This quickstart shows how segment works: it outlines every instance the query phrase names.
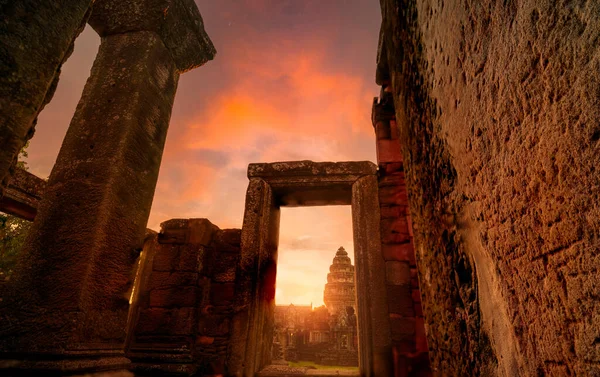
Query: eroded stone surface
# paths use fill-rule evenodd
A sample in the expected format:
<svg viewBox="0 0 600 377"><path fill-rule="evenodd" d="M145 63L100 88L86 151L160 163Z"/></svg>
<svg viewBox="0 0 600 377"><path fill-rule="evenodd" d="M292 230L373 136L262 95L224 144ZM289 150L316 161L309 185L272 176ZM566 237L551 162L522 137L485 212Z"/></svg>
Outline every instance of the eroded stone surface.
<svg viewBox="0 0 600 377"><path fill-rule="evenodd" d="M376 173L377 169L376 165L371 162L366 161L358 162L324 162L302 161L290 161L286 162L264 163L254 163L249 165L248 170L248 178L259 177L265 179L277 177L327 176L344 175L355 175L359 176L366 175L372 175Z"/></svg>
<svg viewBox="0 0 600 377"><path fill-rule="evenodd" d="M133 279L133 266L141 248L155 186L178 77L178 73L169 53L158 36L150 31L109 36L103 39L99 53L55 165L46 187L46 191L3 303L2 322L14 325L1 328L0 343L4 352L19 351L48 353L60 357L70 354L99 356L123 353L130 287Z"/></svg>
<svg viewBox="0 0 600 377"><path fill-rule="evenodd" d="M203 21L197 6L193 0L137 0L133 1L109 0L97 0L94 4L89 23L102 37L130 32L145 31L151 31L158 34L170 52L176 64L178 70L182 73L202 65L214 58L216 51L208 35L204 29Z"/></svg>
<svg viewBox="0 0 600 377"><path fill-rule="evenodd" d="M533 1L505 2L490 0L475 2L414 0L408 1L382 0L384 48L378 73L379 83L392 85L411 208L425 316L433 365L439 376L485 375L522 376L599 374L599 299L588 288L598 280L600 219L599 212L600 114L597 110L600 100L597 45L600 34L599 5L594 2Z"/></svg>

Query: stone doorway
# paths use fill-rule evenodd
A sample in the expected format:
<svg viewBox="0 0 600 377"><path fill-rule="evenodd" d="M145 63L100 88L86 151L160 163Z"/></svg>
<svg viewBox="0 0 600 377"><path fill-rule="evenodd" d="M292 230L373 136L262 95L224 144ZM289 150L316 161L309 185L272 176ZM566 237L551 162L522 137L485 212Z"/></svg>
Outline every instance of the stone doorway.
<svg viewBox="0 0 600 377"><path fill-rule="evenodd" d="M241 256L238 271L236 310L229 353L229 364L234 375L252 377L270 363L273 334L273 322L279 226L281 207L319 206L330 205L351 205L355 254L355 274L357 294L359 346L359 367L361 376L385 376L391 374L391 339L388 315L384 260L381 256L380 221L378 194L377 166L370 162L317 163L308 161L251 164L248 169L249 184L241 238Z"/></svg>

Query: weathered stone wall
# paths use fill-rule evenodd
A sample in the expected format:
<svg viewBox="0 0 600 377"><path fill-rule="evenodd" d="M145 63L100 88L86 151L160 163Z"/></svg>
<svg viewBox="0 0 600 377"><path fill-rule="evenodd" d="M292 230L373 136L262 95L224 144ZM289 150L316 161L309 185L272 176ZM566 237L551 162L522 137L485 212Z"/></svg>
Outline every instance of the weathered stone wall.
<svg viewBox="0 0 600 377"><path fill-rule="evenodd" d="M430 375L427 345L416 264L411 223L408 207L408 199L401 151L396 124L392 94L383 89L380 98L375 100L372 115L376 138L377 161L379 169L378 176L382 253L385 264L386 284L390 322L393 344L394 372L395 377L414 376L426 376Z"/></svg>
<svg viewBox="0 0 600 377"><path fill-rule="evenodd" d="M142 257L130 320L130 332L127 354L137 371L160 371L165 374L170 373L209 375L225 373L227 353L234 297L235 273L240 254L240 230L232 229L221 230L206 219L170 220L161 224L161 233L150 238L146 243Z"/></svg>
<svg viewBox="0 0 600 377"><path fill-rule="evenodd" d="M600 111L600 51L600 2L535 0L513 1L484 0L472 2L456 0L381 0L383 21L378 80L384 86L389 84L393 93L407 181L430 354L436 376L498 375L503 376L588 376L600 374L600 305L596 290L600 260L600 188Z"/></svg>

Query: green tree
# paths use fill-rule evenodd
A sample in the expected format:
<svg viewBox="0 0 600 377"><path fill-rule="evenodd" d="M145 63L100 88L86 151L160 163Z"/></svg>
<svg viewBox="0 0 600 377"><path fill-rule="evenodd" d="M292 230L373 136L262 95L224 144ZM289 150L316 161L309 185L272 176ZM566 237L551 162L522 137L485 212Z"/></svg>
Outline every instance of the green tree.
<svg viewBox="0 0 600 377"><path fill-rule="evenodd" d="M24 243L25 238L31 226L31 222L11 215L0 212L0 275L4 274L7 278L10 276L15 266L18 254ZM17 164L18 168L28 170L27 162L25 160L28 156L26 149L29 145L28 142L21 151L19 155L19 160Z"/></svg>
<svg viewBox="0 0 600 377"><path fill-rule="evenodd" d="M6 277L10 276L16 263L17 256L24 243L24 241L31 224L30 222L11 215L0 213L0 273L3 273Z"/></svg>

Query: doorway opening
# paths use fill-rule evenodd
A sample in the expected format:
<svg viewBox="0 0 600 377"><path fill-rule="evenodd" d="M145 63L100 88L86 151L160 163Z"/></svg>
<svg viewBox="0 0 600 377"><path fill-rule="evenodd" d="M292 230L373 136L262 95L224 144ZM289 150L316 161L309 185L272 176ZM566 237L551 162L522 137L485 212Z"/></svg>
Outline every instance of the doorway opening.
<svg viewBox="0 0 600 377"><path fill-rule="evenodd" d="M354 311L343 306L339 313L343 317L355 315L357 320L358 356L359 372L361 376L390 375L391 343L385 276L381 272L385 270L385 263L381 255L380 222L377 175L377 167L371 162L316 163L307 161L265 164L250 164L248 171L249 182L242 234L241 256L237 284L240 289L239 309L234 319L235 331L232 335L230 351L230 365L232 370L245 377L266 376L264 368L272 363L272 349L275 331L276 283L280 237L280 221L282 208L349 205L351 209L356 307ZM336 340L338 347L353 347L354 340L351 334L340 333ZM340 250L339 260L350 259L344 250ZM341 271L347 276L352 276L349 266L347 271ZM287 339L298 342L293 333ZM322 373L310 375L327 375Z"/></svg>
<svg viewBox="0 0 600 377"><path fill-rule="evenodd" d="M290 373L312 372L349 375L358 375L358 331L351 210L350 206L328 206L324 207L281 208L280 240L277 265L274 323L271 365L262 372L287 368Z"/></svg>

